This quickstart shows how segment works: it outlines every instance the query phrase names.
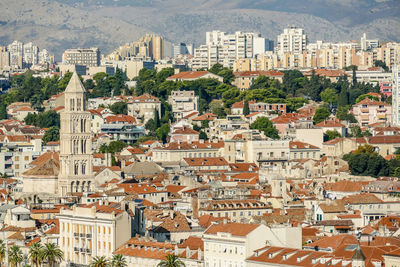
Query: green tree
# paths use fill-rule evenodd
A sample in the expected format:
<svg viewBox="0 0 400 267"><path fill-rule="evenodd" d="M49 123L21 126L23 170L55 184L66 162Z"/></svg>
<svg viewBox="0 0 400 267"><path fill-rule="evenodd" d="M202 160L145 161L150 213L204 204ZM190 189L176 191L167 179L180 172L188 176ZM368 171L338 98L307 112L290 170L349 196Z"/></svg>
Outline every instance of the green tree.
<svg viewBox="0 0 400 267"><path fill-rule="evenodd" d="M114 254L111 261L111 266L114 267L126 267L127 265L126 259L123 255L119 254Z"/></svg>
<svg viewBox="0 0 400 267"><path fill-rule="evenodd" d="M49 128L53 126L59 127L60 125L60 116L56 111L50 110L51 111L42 112L37 114L33 114L29 113L24 119L25 123L29 125L33 125L42 128Z"/></svg>
<svg viewBox="0 0 400 267"><path fill-rule="evenodd" d="M6 246L3 240L0 240L0 264L1 266L5 258L6 254Z"/></svg>
<svg viewBox="0 0 400 267"><path fill-rule="evenodd" d="M91 263L90 266L91 267L107 267L109 264L109 262L105 256L98 256L93 258Z"/></svg>
<svg viewBox="0 0 400 267"><path fill-rule="evenodd" d="M350 113L349 112L349 106L339 106L337 110L336 116L339 120L351 122L349 123L355 123L358 121L355 118L354 114Z"/></svg>
<svg viewBox="0 0 400 267"><path fill-rule="evenodd" d="M301 82L303 77L304 77L302 73L298 70L290 70L286 71L283 71L284 75L283 80L284 92L293 97L297 95L297 91L301 89L302 87Z"/></svg>
<svg viewBox="0 0 400 267"><path fill-rule="evenodd" d="M388 71L388 67L387 67L386 63L381 60L377 60L374 62L374 66L377 67L381 67L386 71Z"/></svg>
<svg viewBox="0 0 400 267"><path fill-rule="evenodd" d="M265 135L273 139L278 139L280 138L278 132L278 131L271 121L266 117L259 117L250 125L251 129L257 129L260 131L264 132Z"/></svg>
<svg viewBox="0 0 400 267"><path fill-rule="evenodd" d="M321 106L317 108L313 118L314 124L317 124L323 121L330 116L330 113L328 109L324 106Z"/></svg>
<svg viewBox="0 0 400 267"><path fill-rule="evenodd" d="M296 112L297 110L298 109L304 106L304 104L306 104L310 102L306 99L301 97L293 97L291 98L287 98L286 101L287 108L289 111Z"/></svg>
<svg viewBox="0 0 400 267"><path fill-rule="evenodd" d="M7 114L6 105L3 103L1 103L0 106L0 120L8 119L7 118Z"/></svg>
<svg viewBox="0 0 400 267"><path fill-rule="evenodd" d="M155 133L155 132L157 128L157 126L154 120L155 119L149 119L146 123L145 125L145 129L151 132L151 133Z"/></svg>
<svg viewBox="0 0 400 267"><path fill-rule="evenodd" d="M52 126L46 131L42 139L44 144L52 141L59 141L60 137L60 129L56 126Z"/></svg>
<svg viewBox="0 0 400 267"><path fill-rule="evenodd" d="M378 97L367 94L362 94L364 95L360 95L358 98L357 96L356 103L358 103L365 99L366 98L368 98L375 101L379 101Z"/></svg>
<svg viewBox="0 0 400 267"><path fill-rule="evenodd" d="M214 64L209 70L209 72L210 72L214 74L218 75L218 73L222 71L224 69L223 65L222 65L218 63Z"/></svg>
<svg viewBox="0 0 400 267"><path fill-rule="evenodd" d="M249 115L250 113L249 105L248 100L244 100L243 115Z"/></svg>
<svg viewBox="0 0 400 267"><path fill-rule="evenodd" d="M235 77L232 70L227 68L222 69L220 72L219 71L217 75L223 77L223 82L227 84L231 84L231 83L235 78Z"/></svg>
<svg viewBox="0 0 400 267"><path fill-rule="evenodd" d="M199 139L208 140L208 136L207 135L204 131L200 131L199 138Z"/></svg>
<svg viewBox="0 0 400 267"><path fill-rule="evenodd" d="M43 257L42 258L43 251L43 247L40 242L39 242L32 244L29 248L29 257L31 265L34 266L39 267L41 264Z"/></svg>
<svg viewBox="0 0 400 267"><path fill-rule="evenodd" d="M365 153L358 153L356 154L351 154L344 157L348 162L350 171L353 175L370 176L375 177L384 176L388 176L390 172L390 168L388 162L381 156L376 153L369 154Z"/></svg>
<svg viewBox="0 0 400 267"><path fill-rule="evenodd" d="M55 267L53 266L57 263L60 263L63 259L63 255L64 257L62 250L53 243L46 243L43 248L42 253L42 259L48 263L50 267Z"/></svg>
<svg viewBox="0 0 400 267"><path fill-rule="evenodd" d="M93 80L95 80L97 84L101 81L105 80L108 76L109 75L104 72L99 72L93 75Z"/></svg>
<svg viewBox="0 0 400 267"><path fill-rule="evenodd" d="M11 267L18 267L18 266L23 260L23 254L19 246L15 245L14 245L10 247L8 251L8 262L10 263Z"/></svg>
<svg viewBox="0 0 400 267"><path fill-rule="evenodd" d="M58 85L58 89L61 91L65 91L66 88L71 78L73 73L72 72L68 72L59 80Z"/></svg>
<svg viewBox="0 0 400 267"><path fill-rule="evenodd" d="M338 99L335 89L331 88L328 88L321 92L320 96L322 101L325 103L332 105L337 105Z"/></svg>
<svg viewBox="0 0 400 267"><path fill-rule="evenodd" d="M230 106L234 103L239 101L240 91L238 88L234 87L231 88L223 93L222 95L222 99L226 108L230 108Z"/></svg>
<svg viewBox="0 0 400 267"><path fill-rule="evenodd" d="M153 114L154 112L154 117L153 121L154 119L154 125L155 123L156 128L159 128L161 124L159 116L159 113L157 109L154 109Z"/></svg>
<svg viewBox="0 0 400 267"><path fill-rule="evenodd" d="M336 138L341 137L341 135L338 131L334 130L327 130L324 135L324 141L327 141L332 140Z"/></svg>
<svg viewBox="0 0 400 267"><path fill-rule="evenodd" d="M161 261L157 266L160 267L185 267L185 264L181 261L177 255L172 254L168 254L166 257L166 259Z"/></svg>
<svg viewBox="0 0 400 267"><path fill-rule="evenodd" d="M162 125L156 130L156 134L160 140L162 140L163 143L166 143L167 141L168 135L170 131L170 125L167 123L166 123Z"/></svg>
<svg viewBox="0 0 400 267"><path fill-rule="evenodd" d="M128 106L126 102L124 102L120 101L122 102L117 102L113 104L110 106L110 110L115 114L122 114L127 115L128 113Z"/></svg>
<svg viewBox="0 0 400 267"><path fill-rule="evenodd" d="M205 120L201 121L201 127L204 129L209 128L209 120Z"/></svg>
<svg viewBox="0 0 400 267"><path fill-rule="evenodd" d="M112 153L112 154L117 152L121 152L123 148L124 148L128 145L126 143L120 140L115 140L117 141L111 141L108 146L104 144L100 147L99 152L100 153Z"/></svg>

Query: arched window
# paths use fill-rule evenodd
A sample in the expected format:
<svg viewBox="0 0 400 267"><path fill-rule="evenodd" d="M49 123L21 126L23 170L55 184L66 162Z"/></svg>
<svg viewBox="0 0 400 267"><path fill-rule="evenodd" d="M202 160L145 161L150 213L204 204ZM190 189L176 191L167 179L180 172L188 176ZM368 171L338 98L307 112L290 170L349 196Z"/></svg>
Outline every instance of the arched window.
<svg viewBox="0 0 400 267"><path fill-rule="evenodd" d="M77 99L77 111L81 111L81 99Z"/></svg>
<svg viewBox="0 0 400 267"><path fill-rule="evenodd" d="M81 154L82 154L86 153L84 152L85 148L84 140L81 140Z"/></svg>
<svg viewBox="0 0 400 267"><path fill-rule="evenodd" d="M73 151L75 155L76 154L78 153L78 140L75 140L73 141L74 147Z"/></svg>
<svg viewBox="0 0 400 267"><path fill-rule="evenodd" d="M82 118L80 121L81 126L80 124L80 132L84 132L84 121Z"/></svg>
<svg viewBox="0 0 400 267"><path fill-rule="evenodd" d="M79 166L78 163L75 163L74 168L74 174L77 175L78 175Z"/></svg>
<svg viewBox="0 0 400 267"><path fill-rule="evenodd" d="M82 163L82 167L81 168L83 169L81 169L83 176L86 172L86 163Z"/></svg>
<svg viewBox="0 0 400 267"><path fill-rule="evenodd" d="M74 111L75 108L75 104L74 99L70 99L70 111Z"/></svg>

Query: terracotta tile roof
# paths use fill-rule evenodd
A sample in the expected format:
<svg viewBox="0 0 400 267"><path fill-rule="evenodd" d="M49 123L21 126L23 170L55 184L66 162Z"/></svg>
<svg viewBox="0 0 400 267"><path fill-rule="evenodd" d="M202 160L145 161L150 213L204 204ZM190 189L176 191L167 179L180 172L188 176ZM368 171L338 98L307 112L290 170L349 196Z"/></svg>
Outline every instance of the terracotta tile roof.
<svg viewBox="0 0 400 267"><path fill-rule="evenodd" d="M7 239L10 240L25 240L25 238L22 234L21 232L17 232L13 234L10 235L10 237L9 235Z"/></svg>
<svg viewBox="0 0 400 267"><path fill-rule="evenodd" d="M228 162L222 157L208 157L206 158L183 158L184 161L190 166L228 166Z"/></svg>
<svg viewBox="0 0 400 267"><path fill-rule="evenodd" d="M374 136L368 137L368 143L371 144L396 144L400 143L400 136L398 135L393 135L391 136Z"/></svg>
<svg viewBox="0 0 400 267"><path fill-rule="evenodd" d="M46 157L47 161L41 161L40 164L39 164L34 167L30 169L29 169L23 173L23 176L28 177L36 177L34 176L43 177L45 176L50 177L58 177L58 176L60 169L60 164L59 160L55 157ZM50 154L53 155L55 154Z"/></svg>
<svg viewBox="0 0 400 267"><path fill-rule="evenodd" d="M105 159L105 154L103 153L94 153L93 156L93 158L96 158Z"/></svg>
<svg viewBox="0 0 400 267"><path fill-rule="evenodd" d="M12 142L28 142L28 140L26 136L22 135L8 135L6 136L9 141Z"/></svg>
<svg viewBox="0 0 400 267"><path fill-rule="evenodd" d="M118 187L123 188L126 193L146 194L148 194L161 192L163 191L158 191L154 186L147 184L143 184L131 183L127 184L121 183L122 184L117 184Z"/></svg>
<svg viewBox="0 0 400 267"><path fill-rule="evenodd" d="M172 250L167 252L163 250L154 249L150 249L143 247L144 248L136 247L122 247L113 252L113 254L119 254L127 257L144 258L163 260L165 259L167 255L173 253Z"/></svg>
<svg viewBox="0 0 400 267"><path fill-rule="evenodd" d="M339 181L334 183L327 183L325 186L325 190L329 191L344 192L362 192L360 191L364 188L362 187L366 185L370 182L367 181L363 182L359 182L344 180Z"/></svg>
<svg viewBox="0 0 400 267"><path fill-rule="evenodd" d="M246 236L260 226L259 224L253 224L233 223L229 223L225 224L213 224L203 233L206 234L228 233L229 233L233 236Z"/></svg>
<svg viewBox="0 0 400 267"><path fill-rule="evenodd" d="M60 111L66 108L63 106L59 106L53 109L53 110L57 112L58 111Z"/></svg>
<svg viewBox="0 0 400 267"><path fill-rule="evenodd" d="M379 101L373 100L367 97L368 98L363 99L363 100L356 104L354 105L357 106L365 105L370 106L391 106L388 103Z"/></svg>
<svg viewBox="0 0 400 267"><path fill-rule="evenodd" d="M233 104L232 104L231 108L236 109L238 108L243 109L244 107L244 100L238 102L236 102ZM254 104L257 102L255 101L248 101L249 106L250 104Z"/></svg>
<svg viewBox="0 0 400 267"><path fill-rule="evenodd" d="M212 223L217 222L215 223L222 222L225 220L228 222L231 220L227 217L215 217L211 215L203 215L198 218L198 223L201 227L206 228L208 228Z"/></svg>
<svg viewBox="0 0 400 267"><path fill-rule="evenodd" d="M43 214L56 213L60 213L60 208L55 207L55 208L42 209L38 209L34 208L29 211L33 214Z"/></svg>
<svg viewBox="0 0 400 267"><path fill-rule="evenodd" d="M43 163L48 161L52 158L59 160L59 152L46 152L31 162L30 165L37 166Z"/></svg>
<svg viewBox="0 0 400 267"><path fill-rule="evenodd" d="M35 238L26 244L27 247L29 247L35 243L37 243L41 241L41 239L42 238L39 237Z"/></svg>
<svg viewBox="0 0 400 267"><path fill-rule="evenodd" d="M80 206L83 207L88 207L86 208L96 207L96 212L101 213L112 213L114 212L116 216L124 212L124 211L120 209L120 204L115 202L111 202L107 204L109 205L100 205L99 202L98 202L90 204L82 205Z"/></svg>
<svg viewBox="0 0 400 267"><path fill-rule="evenodd" d="M315 75L327 77L336 77L345 76L349 76L347 73L341 70L337 70L319 69L315 69L315 70L308 71L303 74L306 76L311 76L313 72L314 71Z"/></svg>
<svg viewBox="0 0 400 267"><path fill-rule="evenodd" d="M259 170L258 166L254 163L229 163L229 165L232 173L233 172L258 172Z"/></svg>
<svg viewBox="0 0 400 267"><path fill-rule="evenodd" d="M106 123L127 123L134 124L136 123L136 119L132 116L128 115L119 114L117 115L113 115L106 117Z"/></svg>
<svg viewBox="0 0 400 267"><path fill-rule="evenodd" d="M139 148L135 147L131 147L126 149L132 154L145 154L145 152Z"/></svg>
<svg viewBox="0 0 400 267"><path fill-rule="evenodd" d="M331 249L335 250L342 246L342 245L357 244L357 240L355 236L346 234L341 234L337 235L324 237L310 244L309 244L305 246L313 248L317 246L320 248L325 248L323 249L329 248L333 248Z"/></svg>
<svg viewBox="0 0 400 267"><path fill-rule="evenodd" d="M307 143L296 141L290 141L289 144L290 149L319 149L319 148L313 145Z"/></svg>
<svg viewBox="0 0 400 267"><path fill-rule="evenodd" d="M195 135L199 134L199 132L192 129L188 127L183 127L185 128L180 128L173 131L172 134L172 135L177 134L188 134Z"/></svg>
<svg viewBox="0 0 400 267"><path fill-rule="evenodd" d="M129 103L136 102L141 102L145 103L150 102L156 102L156 103L160 102L158 98L147 93L144 94L140 96L134 97L133 98Z"/></svg>
<svg viewBox="0 0 400 267"><path fill-rule="evenodd" d="M340 120L336 118L331 118L333 119L327 119L315 125L317 127L334 127L338 128L340 127L344 127L346 126L342 124Z"/></svg>
<svg viewBox="0 0 400 267"><path fill-rule="evenodd" d="M94 109L88 109L87 111L91 113L92 114L98 115L98 116L102 117L102 115L98 110Z"/></svg>
<svg viewBox="0 0 400 267"><path fill-rule="evenodd" d="M25 106L24 106L22 107L21 107L16 110L15 111L15 112L24 111L35 111L33 108Z"/></svg>
<svg viewBox="0 0 400 267"><path fill-rule="evenodd" d="M217 115L210 113L206 113L204 114L199 116L192 119L192 121L202 121L207 120L211 121L217 118Z"/></svg>
<svg viewBox="0 0 400 267"><path fill-rule="evenodd" d="M166 187L166 191L172 193L177 193L185 189L186 187L187 189L187 186L173 185L167 185Z"/></svg>
<svg viewBox="0 0 400 267"><path fill-rule="evenodd" d="M323 143L325 145L334 145L342 141L343 140L345 139L343 138L336 138L331 140L330 140Z"/></svg>
<svg viewBox="0 0 400 267"><path fill-rule="evenodd" d="M161 224L151 230L156 233L175 232L183 232L190 231L190 227L188 222L186 216L180 213L181 212L173 211L172 210L165 216L164 217L163 211L155 211L156 220L157 221L161 221ZM149 220L147 216L145 215L146 219Z"/></svg>
<svg viewBox="0 0 400 267"><path fill-rule="evenodd" d="M191 250L195 250L199 249L203 251L204 251L204 243L201 237L190 236L181 244L177 246L180 248L184 248L188 247Z"/></svg>

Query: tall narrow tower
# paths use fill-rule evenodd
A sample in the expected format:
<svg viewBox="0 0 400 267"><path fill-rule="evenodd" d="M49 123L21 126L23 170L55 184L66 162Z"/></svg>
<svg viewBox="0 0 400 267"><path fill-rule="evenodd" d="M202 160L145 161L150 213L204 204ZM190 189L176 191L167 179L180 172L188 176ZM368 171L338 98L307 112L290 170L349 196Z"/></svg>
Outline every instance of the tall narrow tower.
<svg viewBox="0 0 400 267"><path fill-rule="evenodd" d="M65 110L61 112L60 147L60 170L58 180L58 195L65 196L70 193L79 192L90 192L94 186L94 178L92 166L91 141L92 135L90 125L90 113L86 111L85 89L82 84L76 72L74 72L65 91Z"/></svg>

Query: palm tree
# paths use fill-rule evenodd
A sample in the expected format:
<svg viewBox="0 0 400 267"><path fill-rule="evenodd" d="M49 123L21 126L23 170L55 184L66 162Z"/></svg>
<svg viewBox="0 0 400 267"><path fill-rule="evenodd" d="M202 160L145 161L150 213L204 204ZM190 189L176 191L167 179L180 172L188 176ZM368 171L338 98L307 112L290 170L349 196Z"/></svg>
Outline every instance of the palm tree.
<svg viewBox="0 0 400 267"><path fill-rule="evenodd" d="M173 254L168 254L166 257L166 259L160 262L157 266L160 267L185 267L185 265L179 258L179 257Z"/></svg>
<svg viewBox="0 0 400 267"><path fill-rule="evenodd" d="M5 258L6 252L6 248L5 244L3 240L0 240L0 266L1 266Z"/></svg>
<svg viewBox="0 0 400 267"><path fill-rule="evenodd" d="M62 261L63 259L63 252L53 243L46 243L43 249L42 250L42 260L46 260L49 265L49 266L53 267L55 263L58 263Z"/></svg>
<svg viewBox="0 0 400 267"><path fill-rule="evenodd" d="M102 256L100 257L94 257L91 264L89 265L92 267L106 267L110 264L109 263L106 257Z"/></svg>
<svg viewBox="0 0 400 267"><path fill-rule="evenodd" d="M36 267L40 266L41 263L43 259L43 246L41 245L42 244L38 242L33 244L32 244L29 249L29 255L30 261L32 266L36 266Z"/></svg>
<svg viewBox="0 0 400 267"><path fill-rule="evenodd" d="M23 255L21 250L19 246L15 245L14 245L10 247L8 251L8 260L12 267L17 267L19 263L21 263L23 260Z"/></svg>
<svg viewBox="0 0 400 267"><path fill-rule="evenodd" d="M111 266L114 267L126 267L127 265L126 258L120 254L117 254L113 255L113 257L111 261Z"/></svg>

